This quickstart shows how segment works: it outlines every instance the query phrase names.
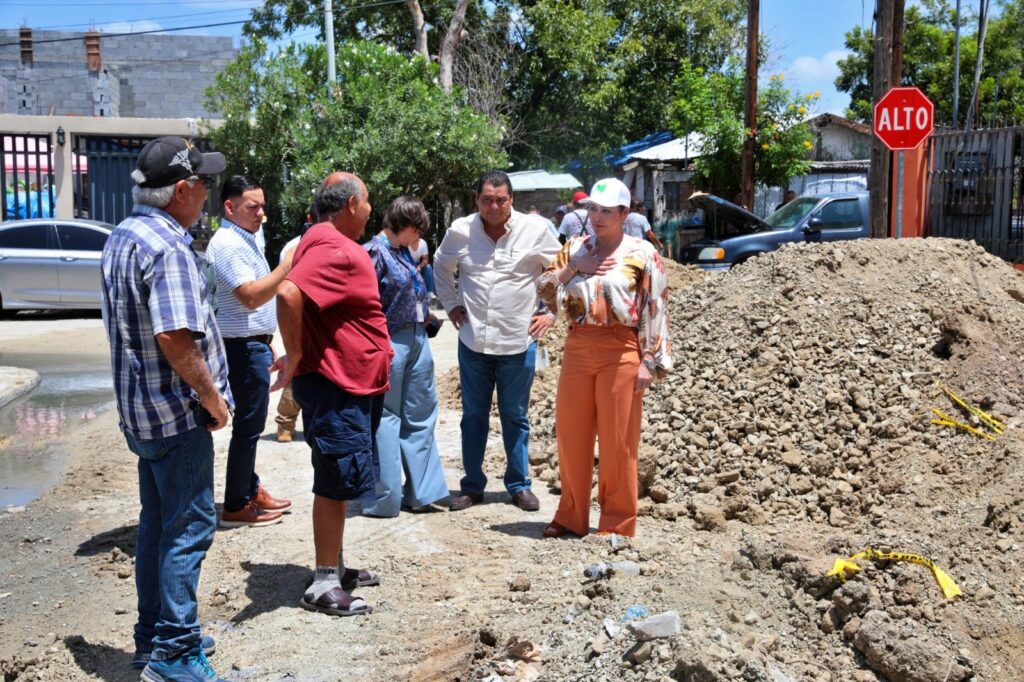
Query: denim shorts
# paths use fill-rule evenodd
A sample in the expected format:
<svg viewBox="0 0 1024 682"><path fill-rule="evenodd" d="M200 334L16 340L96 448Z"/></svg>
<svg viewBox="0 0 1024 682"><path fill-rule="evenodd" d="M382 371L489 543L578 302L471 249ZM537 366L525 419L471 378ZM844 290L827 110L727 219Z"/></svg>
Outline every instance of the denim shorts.
<svg viewBox="0 0 1024 682"><path fill-rule="evenodd" d="M311 459L314 471L313 494L337 501L353 500L375 489L380 477L380 470L376 442L376 432L381 418L384 395L361 396L348 393L318 373L309 373L294 377L292 384L293 396L302 409L304 438L312 450Z"/></svg>

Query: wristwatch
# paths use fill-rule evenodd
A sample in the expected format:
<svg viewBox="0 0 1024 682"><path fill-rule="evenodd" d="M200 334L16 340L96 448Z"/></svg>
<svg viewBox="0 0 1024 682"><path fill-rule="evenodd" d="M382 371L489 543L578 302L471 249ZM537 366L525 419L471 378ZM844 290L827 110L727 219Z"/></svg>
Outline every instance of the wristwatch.
<svg viewBox="0 0 1024 682"><path fill-rule="evenodd" d="M656 372L657 366L655 361L649 358L645 358L642 362L643 365L653 376Z"/></svg>

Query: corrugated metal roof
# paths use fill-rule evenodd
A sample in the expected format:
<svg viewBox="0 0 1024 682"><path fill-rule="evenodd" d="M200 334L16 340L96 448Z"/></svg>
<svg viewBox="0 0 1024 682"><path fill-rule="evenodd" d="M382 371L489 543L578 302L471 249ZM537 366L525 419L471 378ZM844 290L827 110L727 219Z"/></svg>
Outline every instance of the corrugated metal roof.
<svg viewBox="0 0 1024 682"><path fill-rule="evenodd" d="M552 189L572 189L582 187L581 183L572 175L567 173L553 174L543 170L532 170L509 173L513 191L530 191Z"/></svg>

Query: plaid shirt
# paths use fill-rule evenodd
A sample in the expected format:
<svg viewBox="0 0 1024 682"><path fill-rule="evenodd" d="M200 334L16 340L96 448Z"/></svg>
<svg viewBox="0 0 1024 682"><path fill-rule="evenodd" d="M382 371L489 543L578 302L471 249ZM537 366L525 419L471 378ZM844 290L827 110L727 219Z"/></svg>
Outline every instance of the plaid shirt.
<svg viewBox="0 0 1024 682"><path fill-rule="evenodd" d="M179 434L197 426L192 407L198 399L194 391L171 367L156 341L156 334L183 329L191 330L216 386L230 407L233 402L227 378L227 367L223 343L206 295L206 282L191 246L191 236L169 215L162 210L137 204L131 215L118 225L108 240L102 254L102 315L110 343L114 384L122 430L141 440L150 440Z"/></svg>

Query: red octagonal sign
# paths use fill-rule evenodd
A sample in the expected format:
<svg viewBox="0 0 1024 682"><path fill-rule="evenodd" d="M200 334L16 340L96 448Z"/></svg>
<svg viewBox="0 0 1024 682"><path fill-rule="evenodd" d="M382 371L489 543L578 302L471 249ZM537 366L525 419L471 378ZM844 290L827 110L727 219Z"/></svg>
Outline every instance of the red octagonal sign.
<svg viewBox="0 0 1024 682"><path fill-rule="evenodd" d="M873 132L892 151L916 149L934 130L934 105L917 87L896 87L891 89L874 105Z"/></svg>

